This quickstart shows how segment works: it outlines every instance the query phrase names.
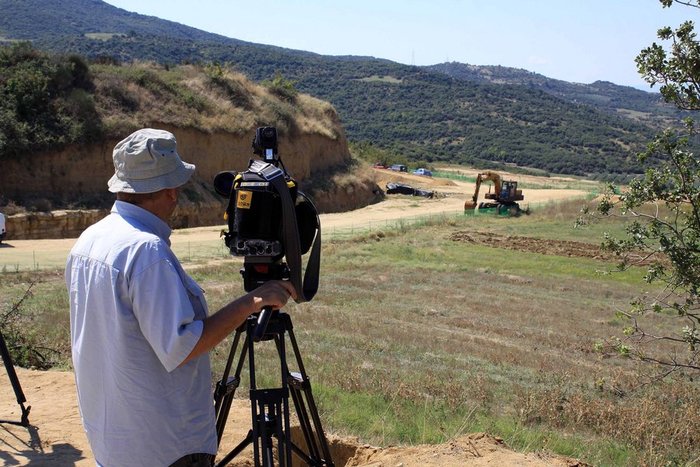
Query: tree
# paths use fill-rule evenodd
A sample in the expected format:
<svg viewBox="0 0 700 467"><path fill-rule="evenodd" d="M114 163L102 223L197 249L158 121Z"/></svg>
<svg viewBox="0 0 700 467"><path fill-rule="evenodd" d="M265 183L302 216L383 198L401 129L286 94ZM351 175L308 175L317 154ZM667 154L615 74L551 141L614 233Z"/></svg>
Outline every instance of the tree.
<svg viewBox="0 0 700 467"><path fill-rule="evenodd" d="M100 137L102 130L101 122L95 108L92 93L94 89L88 66L83 59L77 56L52 56L34 49L30 43L22 42L7 46L0 46L0 160L7 157L21 157L25 154L51 148L55 149L69 143L92 141Z"/></svg>
<svg viewBox="0 0 700 467"><path fill-rule="evenodd" d="M630 322L624 331L625 337L617 340L615 346L618 352L661 365L662 375L681 371L697 376L700 371L700 160L696 153L698 147L697 126L693 118L687 117L677 129L669 129L657 136L639 156L640 162L653 162L643 176L632 181L627 191L616 198L613 191L598 205L598 212L607 215L620 215L629 219L624 238L614 238L606 234L604 245L622 256L621 269L644 261L649 265L645 281L663 285L661 292L652 297L643 295L634 301L629 311L621 312ZM638 70L644 79L653 87L657 85L664 99L682 109L691 111L700 110L700 44L697 39L692 21L686 21L674 30L667 26L658 31L658 38L670 44L666 47L655 43L641 52L636 59ZM672 315L678 318L672 328L655 327L654 314ZM665 9L676 3L700 9L700 0L659 0ZM663 344L664 352L648 353L648 345L653 342Z"/></svg>

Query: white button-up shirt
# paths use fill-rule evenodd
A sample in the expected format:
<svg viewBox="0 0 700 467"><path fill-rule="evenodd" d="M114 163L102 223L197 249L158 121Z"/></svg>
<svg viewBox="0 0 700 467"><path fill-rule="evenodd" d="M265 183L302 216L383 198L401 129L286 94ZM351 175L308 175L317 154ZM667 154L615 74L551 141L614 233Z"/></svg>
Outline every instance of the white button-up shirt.
<svg viewBox="0 0 700 467"><path fill-rule="evenodd" d="M209 358L206 354L179 367L200 339L207 310L202 290L185 272L170 248L170 229L165 222L146 210L128 203L116 201L109 216L84 231L68 256L65 277L70 297L72 353L81 416L94 455L98 463L105 466L166 466L188 453L215 453L217 448Z"/></svg>

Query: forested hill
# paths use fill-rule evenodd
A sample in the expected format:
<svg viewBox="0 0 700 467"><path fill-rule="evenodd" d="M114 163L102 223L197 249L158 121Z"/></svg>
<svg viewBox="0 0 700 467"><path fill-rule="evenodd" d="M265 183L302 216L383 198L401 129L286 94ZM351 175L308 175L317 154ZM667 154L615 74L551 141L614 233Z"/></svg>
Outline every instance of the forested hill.
<svg viewBox="0 0 700 467"><path fill-rule="evenodd" d="M575 83L549 78L543 75L526 70L500 66L478 66L454 62L430 65L425 68L468 82L517 85L540 90L557 97L575 103L582 103L611 112L630 115L635 112L636 118L643 119L653 125L666 122L662 117L667 116L672 120L677 120L681 115L675 107L664 103L659 94L640 90L627 86L622 86L606 81L598 81L589 84Z"/></svg>
<svg viewBox="0 0 700 467"><path fill-rule="evenodd" d="M639 173L634 155L656 131L653 127L668 114L658 103L658 95L614 85L598 86L597 97L587 100L567 93L567 87L541 76L541 85L490 79L469 79L444 69L409 66L370 57L334 57L239 41L156 18L127 12L98 0L0 0L0 37L6 41L31 40L38 48L63 53L76 53L94 60L109 61L152 60L165 65L190 62L227 64L256 80L269 80L276 76L293 81L297 89L329 101L335 106L343 122L350 140L392 150L409 160L430 162L445 161L479 164L509 163L539 168L556 173L589 174ZM574 92L585 94L576 86ZM555 85L558 92L547 89ZM639 104L648 97L648 104Z"/></svg>

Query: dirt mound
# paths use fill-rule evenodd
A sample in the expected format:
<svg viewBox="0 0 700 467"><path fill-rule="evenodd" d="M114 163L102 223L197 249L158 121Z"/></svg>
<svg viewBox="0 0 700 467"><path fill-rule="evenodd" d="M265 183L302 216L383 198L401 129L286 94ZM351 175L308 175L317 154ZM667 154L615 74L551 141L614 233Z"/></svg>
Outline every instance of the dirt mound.
<svg viewBox="0 0 700 467"><path fill-rule="evenodd" d="M488 232L470 231L453 232L450 238L454 241L472 243L497 248L560 256L587 258L616 263L621 261L622 257L610 251L603 250L600 245L583 242L558 240L500 234ZM627 256L628 263L638 266L646 266L658 261L665 265L668 260L657 255L646 255L640 252L634 253L630 252Z"/></svg>
<svg viewBox="0 0 700 467"><path fill-rule="evenodd" d="M496 248L530 252L559 256L580 257L602 260L613 260L615 256L608 252L603 251L599 245L583 242L556 240L548 240L529 237L507 235L487 232L469 231L454 232L450 237L451 240L488 246Z"/></svg>
<svg viewBox="0 0 700 467"><path fill-rule="evenodd" d="M539 453L523 454L511 451L500 438L495 437L482 433L476 433L461 436L446 443L438 445L421 445L400 447L374 448L367 446L358 449L356 454L344 466L373 466L380 467L384 466L423 467L504 466L529 466L533 467L558 466L567 466L572 467L585 465L576 460Z"/></svg>
<svg viewBox="0 0 700 467"><path fill-rule="evenodd" d="M35 371L18 368L17 374L31 410L29 416L30 427L24 427L0 421L0 460L5 465L15 465L50 466L54 467L93 466L94 461L81 424L78 410L73 373L61 371ZM329 435L329 443L336 466L358 467L363 466L445 467L500 465L541 466L583 466L575 460L541 454L523 454L512 451L498 438L479 433L462 436L440 445L397 446L382 448L361 443L356 439ZM245 437L250 427L250 409L247 400L234 400L220 452L226 453ZM0 366L0 420L19 421L21 414L4 367ZM249 448L234 459L231 465L253 465L252 454Z"/></svg>

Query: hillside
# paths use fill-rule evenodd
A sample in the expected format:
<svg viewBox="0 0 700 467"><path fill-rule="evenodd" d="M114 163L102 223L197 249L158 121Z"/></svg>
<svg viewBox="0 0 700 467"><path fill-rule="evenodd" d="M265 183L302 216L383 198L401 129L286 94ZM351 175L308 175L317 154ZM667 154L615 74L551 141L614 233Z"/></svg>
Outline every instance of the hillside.
<svg viewBox="0 0 700 467"><path fill-rule="evenodd" d="M547 77L540 74L521 69L498 66L478 66L454 62L432 65L427 68L467 82L500 84L521 86L539 90L566 101L576 104L585 104L605 111L648 123L653 126L663 126L672 123L685 115L678 109L664 102L660 94L647 92L626 86L620 86L610 82L600 81L588 84L580 83L572 83Z"/></svg>
<svg viewBox="0 0 700 467"><path fill-rule="evenodd" d="M275 81L263 86L252 82L240 74L227 71L220 67L187 65L167 67L146 63L125 65L87 64L79 57L59 57L40 52L23 43L0 50L0 94L5 97L0 103L0 159L4 168L0 172L0 205L8 215L16 204L34 212L62 209L107 208L114 198L106 189L106 182L114 171L111 155L113 146L128 134L142 127L162 128L173 132L178 140L178 148L184 159L197 165L196 180L185 189L181 213L173 224L178 227L208 225L220 222L224 199L215 195L212 186L213 177L222 170L244 171L253 155L251 144L257 126L276 126L279 133L279 154L286 169L307 191L318 198L317 207L326 212L360 207L372 202L379 191L374 183L357 176L346 177L352 165L346 138L335 110L328 102L288 89L283 81ZM71 221L51 235L64 236L86 226Z"/></svg>
<svg viewBox="0 0 700 467"><path fill-rule="evenodd" d="M545 92L556 80L546 80L543 86L503 83L499 80L468 81L431 68L414 67L369 57L332 57L229 39L175 23L127 12L97 0L43 1L1 0L0 35L7 40L32 40L36 46L57 52L78 53L94 60L111 61L151 60L166 64L223 62L258 82L280 76L292 81L298 90L331 102L338 112L350 140L372 144L398 153L407 160L431 163L445 161L489 166L511 164L534 167L553 172L585 175L637 173L641 172L634 155L668 117L668 111L656 102L658 96L619 86L598 84L595 98L579 99L587 93L576 87L559 86L556 93ZM590 105L602 100L604 105Z"/></svg>

